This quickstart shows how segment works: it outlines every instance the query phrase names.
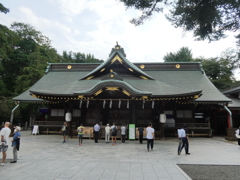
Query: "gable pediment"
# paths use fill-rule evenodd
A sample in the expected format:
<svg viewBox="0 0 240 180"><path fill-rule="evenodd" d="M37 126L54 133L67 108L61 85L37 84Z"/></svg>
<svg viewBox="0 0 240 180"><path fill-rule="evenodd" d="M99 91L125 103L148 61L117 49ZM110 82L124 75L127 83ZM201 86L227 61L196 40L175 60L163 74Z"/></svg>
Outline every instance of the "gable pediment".
<svg viewBox="0 0 240 180"><path fill-rule="evenodd" d="M89 73L80 79L81 80L86 80L93 79L99 76L105 75L113 71L120 74L120 76L123 72L126 74L134 76L145 80L150 79L150 80L154 80L154 78L144 72L128 60L127 61L126 56L122 48L121 49L119 45L117 45L112 51L108 59L104 62Z"/></svg>

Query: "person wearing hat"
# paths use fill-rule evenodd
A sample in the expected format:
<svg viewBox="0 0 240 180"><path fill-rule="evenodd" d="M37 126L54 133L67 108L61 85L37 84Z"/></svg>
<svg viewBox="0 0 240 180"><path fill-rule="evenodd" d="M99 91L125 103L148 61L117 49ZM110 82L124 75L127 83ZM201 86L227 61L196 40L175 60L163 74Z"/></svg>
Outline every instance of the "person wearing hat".
<svg viewBox="0 0 240 180"><path fill-rule="evenodd" d="M107 126L105 128L105 142L108 143L109 143L110 137L110 127L108 123Z"/></svg>

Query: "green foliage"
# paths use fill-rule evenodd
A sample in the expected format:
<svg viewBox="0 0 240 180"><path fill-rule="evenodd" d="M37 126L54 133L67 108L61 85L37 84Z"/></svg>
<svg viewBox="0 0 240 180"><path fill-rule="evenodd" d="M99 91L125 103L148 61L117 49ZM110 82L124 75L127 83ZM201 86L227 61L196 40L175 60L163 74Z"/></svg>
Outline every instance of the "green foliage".
<svg viewBox="0 0 240 180"><path fill-rule="evenodd" d="M9 9L5 7L4 7L2 3L0 3L0 12L2 12L6 14L9 12Z"/></svg>
<svg viewBox="0 0 240 180"><path fill-rule="evenodd" d="M12 102L12 98L10 97L5 97L1 96L0 99L0 122L3 122L10 121L11 112L12 110L15 106L16 105ZM20 118L21 117L20 112L19 110L16 110L14 114L15 119L16 118Z"/></svg>
<svg viewBox="0 0 240 180"><path fill-rule="evenodd" d="M240 37L240 4L239 0L176 0L178 1L170 0L119 0L128 8L132 7L142 12L142 15L138 18L132 19L131 23L138 25L143 24L144 20L150 19L154 12L163 12L163 8L170 9L169 14L166 15L166 18L176 27L182 27L186 31L193 31L194 36L198 40L203 40L207 39L210 41L218 40L225 37L225 32L228 31L237 32Z"/></svg>
<svg viewBox="0 0 240 180"><path fill-rule="evenodd" d="M175 53L170 53L172 52L166 54L163 58L165 63L166 62L188 62L192 61L193 58L192 55L190 48L189 50L188 47L183 47Z"/></svg>
<svg viewBox="0 0 240 180"><path fill-rule="evenodd" d="M234 77L233 72L235 69L239 67L238 57L237 56L237 52L231 49L229 49L224 52L223 52L221 56L216 58L207 58L209 59L202 58L198 58L193 61L200 62L201 62L204 70L207 76L215 86L219 89L224 89L235 85L239 83Z"/></svg>
<svg viewBox="0 0 240 180"><path fill-rule="evenodd" d="M71 63L87 63L104 62L101 60L96 59L93 55L89 54L69 52L64 51L62 56L57 53L56 49L51 47L51 41L39 31L35 30L34 27L28 24L14 22L11 26L11 28L9 28L0 24L0 93L2 97L0 99L0 119L5 121L10 119L11 111L15 106L11 99L15 96L20 94L28 89L34 84L43 76L46 69L48 63L58 63L62 62ZM29 120L29 113L36 113L36 109L42 106L37 105L28 104L23 103L14 113L14 119L19 119L16 121L21 122L23 118L24 121Z"/></svg>
<svg viewBox="0 0 240 180"><path fill-rule="evenodd" d="M74 52L70 51L70 52L63 51L62 60L62 62L67 63L100 63L104 61L102 60L97 59L93 56L95 55L82 53L80 52L76 52L78 53Z"/></svg>

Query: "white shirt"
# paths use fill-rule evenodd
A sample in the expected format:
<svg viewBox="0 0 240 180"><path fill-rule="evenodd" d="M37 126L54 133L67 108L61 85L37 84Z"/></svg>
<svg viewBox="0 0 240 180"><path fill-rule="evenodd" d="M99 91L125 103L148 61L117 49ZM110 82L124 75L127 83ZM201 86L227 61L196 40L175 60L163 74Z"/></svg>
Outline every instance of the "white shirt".
<svg viewBox="0 0 240 180"><path fill-rule="evenodd" d="M180 129L179 132L179 137L182 138L182 137L186 137L186 131L184 129Z"/></svg>
<svg viewBox="0 0 240 180"><path fill-rule="evenodd" d="M106 133L110 133L110 128L111 127L107 126L105 128Z"/></svg>
<svg viewBox="0 0 240 180"><path fill-rule="evenodd" d="M149 139L153 139L153 134L151 133L154 133L154 129L151 127L147 127L146 132L147 130L147 134L146 138Z"/></svg>
<svg viewBox="0 0 240 180"><path fill-rule="evenodd" d="M127 127L123 126L121 128L121 135L125 135L126 133L126 128Z"/></svg>
<svg viewBox="0 0 240 180"><path fill-rule="evenodd" d="M6 141L6 145L10 144L9 143L9 136L11 132L11 130L7 127L3 128L2 129L0 132L0 137L1 139L3 135L3 139L0 140L2 141Z"/></svg>
<svg viewBox="0 0 240 180"><path fill-rule="evenodd" d="M100 129L100 127L97 123L95 126L94 124L94 131L97 131L97 133Z"/></svg>

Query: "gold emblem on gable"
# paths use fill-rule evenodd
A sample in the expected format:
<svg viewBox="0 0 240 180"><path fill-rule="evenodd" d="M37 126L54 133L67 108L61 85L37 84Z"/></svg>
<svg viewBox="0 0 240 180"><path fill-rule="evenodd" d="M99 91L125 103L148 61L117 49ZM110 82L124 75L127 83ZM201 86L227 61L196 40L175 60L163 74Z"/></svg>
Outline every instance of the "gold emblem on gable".
<svg viewBox="0 0 240 180"><path fill-rule="evenodd" d="M67 69L71 69L72 67L73 66L69 65L68 64Z"/></svg>
<svg viewBox="0 0 240 180"><path fill-rule="evenodd" d="M145 65L141 64L143 65L140 65L140 68L143 69L145 68Z"/></svg>
<svg viewBox="0 0 240 180"><path fill-rule="evenodd" d="M176 68L180 68L180 64L176 64Z"/></svg>

